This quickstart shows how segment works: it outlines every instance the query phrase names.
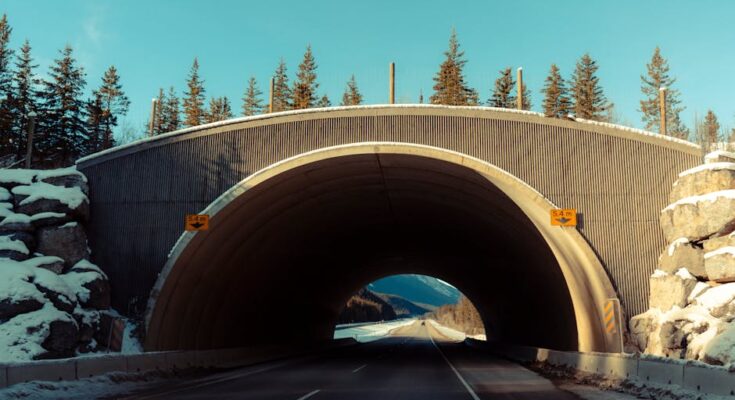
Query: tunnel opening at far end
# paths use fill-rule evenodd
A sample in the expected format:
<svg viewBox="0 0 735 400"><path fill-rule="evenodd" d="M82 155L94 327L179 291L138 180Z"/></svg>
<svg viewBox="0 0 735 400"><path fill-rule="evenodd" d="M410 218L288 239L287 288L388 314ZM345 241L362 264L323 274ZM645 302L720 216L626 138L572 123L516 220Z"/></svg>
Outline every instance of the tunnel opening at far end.
<svg viewBox="0 0 735 400"><path fill-rule="evenodd" d="M260 171L226 192L203 212L210 214L210 230L182 235L152 292L147 313L146 350L195 349L280 345L299 346L331 340L344 303L360 288L381 277L408 272L438 277L457 286L473 301L496 340L557 349L609 351L612 347L598 322L602 303L615 292L595 254L576 230L551 230L548 226L548 212L554 206L528 186L498 168L455 152L423 146L389 143L367 143L330 148L298 156Z"/></svg>
<svg viewBox="0 0 735 400"><path fill-rule="evenodd" d="M434 337L438 340L460 341L469 338L482 341L487 340L486 327L479 312L469 298L452 284L438 278L416 274L399 274L382 278L370 283L353 294L342 307L334 332L334 339L344 339L349 338L362 342L368 342L392 336Z"/></svg>

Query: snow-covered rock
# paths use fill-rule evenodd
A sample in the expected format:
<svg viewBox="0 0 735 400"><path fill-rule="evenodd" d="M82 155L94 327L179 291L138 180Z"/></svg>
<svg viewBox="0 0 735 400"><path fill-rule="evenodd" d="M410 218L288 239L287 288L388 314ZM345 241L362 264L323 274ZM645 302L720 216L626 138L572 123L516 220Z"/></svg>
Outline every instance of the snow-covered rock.
<svg viewBox="0 0 735 400"><path fill-rule="evenodd" d="M689 296L695 287L698 280L683 268L672 274L659 270L650 277L650 291L649 306L655 308L666 311L675 306L680 307L684 307L687 305Z"/></svg>
<svg viewBox="0 0 735 400"><path fill-rule="evenodd" d="M32 215L30 218L32 226L37 229L44 227L62 225L74 220L72 216L64 213L52 212L43 212Z"/></svg>
<svg viewBox="0 0 735 400"><path fill-rule="evenodd" d="M672 242L681 237L686 237L693 241L698 241L715 236L723 236L735 230L735 190L724 190L706 194L684 198L668 206L662 210L660 217L660 225L668 242Z"/></svg>
<svg viewBox="0 0 735 400"><path fill-rule="evenodd" d="M718 282L731 282L735 281L735 247L731 246L728 246L706 253L704 257L704 264L707 275L710 280Z"/></svg>
<svg viewBox="0 0 735 400"><path fill-rule="evenodd" d="M0 320L11 318L17 315L37 310L43 307L46 300L44 296L32 282L35 278L34 270L26 266L22 263L8 259L0 259Z"/></svg>
<svg viewBox="0 0 735 400"><path fill-rule="evenodd" d="M110 308L110 286L107 276L95 265L86 260L81 260L68 271L63 277L67 284L74 290L79 304L86 308L102 310Z"/></svg>
<svg viewBox="0 0 735 400"><path fill-rule="evenodd" d="M715 163L706 164L690 169L679 174L679 178L674 185L670 195L669 203L674 203L685 198L730 189L735 189L735 162L719 162Z"/></svg>
<svg viewBox="0 0 735 400"><path fill-rule="evenodd" d="M704 266L704 256L702 248L691 243L685 238L679 238L664 250L659 259L658 264L659 269L669 273L675 273L682 268L686 268L692 274L701 278L706 278L706 272Z"/></svg>
<svg viewBox="0 0 735 400"><path fill-rule="evenodd" d="M725 317L735 317L735 282L716 286L704 292L693 300L693 304L701 307L704 309L711 315L718 318Z"/></svg>
<svg viewBox="0 0 735 400"><path fill-rule="evenodd" d="M40 268L48 270L53 272L57 274L61 274L64 269L64 260L58 257L52 256L37 256L28 259L23 262L24 265L31 267Z"/></svg>
<svg viewBox="0 0 735 400"><path fill-rule="evenodd" d="M14 187L12 190L15 202L15 212L31 215L50 212L73 215L77 220L83 221L87 221L89 216L89 202L87 197L79 187L62 187L43 182L36 182L29 185L22 185Z"/></svg>
<svg viewBox="0 0 735 400"><path fill-rule="evenodd" d="M11 233L20 231L27 232L32 232L34 229L29 216L24 214L10 212L3 216L2 220L0 222L0 233L5 233L9 232Z"/></svg>
<svg viewBox="0 0 735 400"><path fill-rule="evenodd" d="M0 235L0 258L7 258L18 261L24 260L28 258L29 252L28 248L24 242L13 237L9 235Z"/></svg>
<svg viewBox="0 0 735 400"><path fill-rule="evenodd" d="M718 150L707 154L704 158L705 164L717 163L722 162L735 162L735 153L730 152L722 150Z"/></svg>
<svg viewBox="0 0 735 400"><path fill-rule="evenodd" d="M704 361L713 364L726 365L735 363L735 322L731 322L726 324L722 324L716 336L704 346Z"/></svg>
<svg viewBox="0 0 735 400"><path fill-rule="evenodd" d="M70 168L60 169L39 171L35 179L36 181L50 184L56 186L71 188L78 188L86 195L89 193L88 189L87 178L74 167L68 167Z"/></svg>
<svg viewBox="0 0 735 400"><path fill-rule="evenodd" d="M59 311L49 302L39 309L31 312L18 315L0 325L0 346L3 350L0 354L2 362L17 361L26 361L31 359L50 358L56 358L71 355L76 341L76 324L69 314Z"/></svg>
<svg viewBox="0 0 735 400"><path fill-rule="evenodd" d="M68 267L75 265L81 260L86 259L90 256L87 244L87 238L84 229L78 223L71 223L60 226L55 226L40 228L36 234L38 244L36 251L45 255L59 257L63 259Z"/></svg>

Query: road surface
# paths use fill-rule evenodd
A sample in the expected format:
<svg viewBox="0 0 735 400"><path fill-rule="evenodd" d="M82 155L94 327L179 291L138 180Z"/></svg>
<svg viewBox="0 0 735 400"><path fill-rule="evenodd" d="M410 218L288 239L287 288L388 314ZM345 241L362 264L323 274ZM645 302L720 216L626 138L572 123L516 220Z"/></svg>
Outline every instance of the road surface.
<svg viewBox="0 0 735 400"><path fill-rule="evenodd" d="M555 399L580 399L575 395L558 389L551 382L520 366L473 350L460 343L452 342L444 337L429 323L416 322L393 332L391 337L367 344L346 347L317 356L254 366L212 376L192 382L154 389L128 397L132 399L226 399L331 400L358 399L362 400L421 399L473 400L482 399L524 399L528 400Z"/></svg>

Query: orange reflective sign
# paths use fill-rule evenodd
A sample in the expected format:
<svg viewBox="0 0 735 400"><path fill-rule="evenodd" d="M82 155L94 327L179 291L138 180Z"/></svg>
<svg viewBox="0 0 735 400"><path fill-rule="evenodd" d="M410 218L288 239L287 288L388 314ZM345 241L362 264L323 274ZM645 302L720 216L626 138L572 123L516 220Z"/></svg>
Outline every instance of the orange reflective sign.
<svg viewBox="0 0 735 400"><path fill-rule="evenodd" d="M186 216L185 227L185 231L199 231L208 230L209 226L209 215L199 214L189 214Z"/></svg>
<svg viewBox="0 0 735 400"><path fill-rule="evenodd" d="M550 212L551 226L577 226L577 214L576 209L552 209Z"/></svg>

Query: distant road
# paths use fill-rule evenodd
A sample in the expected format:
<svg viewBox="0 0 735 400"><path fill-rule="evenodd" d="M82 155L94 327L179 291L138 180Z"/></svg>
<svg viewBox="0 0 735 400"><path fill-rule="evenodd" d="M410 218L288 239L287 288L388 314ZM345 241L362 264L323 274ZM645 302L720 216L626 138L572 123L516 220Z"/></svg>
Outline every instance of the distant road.
<svg viewBox="0 0 735 400"><path fill-rule="evenodd" d="M158 388L129 398L144 399L228 399L329 400L450 399L475 400L479 399L562 400L580 398L572 394L558 389L549 381L518 365L473 350L460 343L450 341L427 322L425 326L418 321L394 331L392 337L366 344L351 346L317 356L297 360L265 364L226 372L178 385Z"/></svg>

